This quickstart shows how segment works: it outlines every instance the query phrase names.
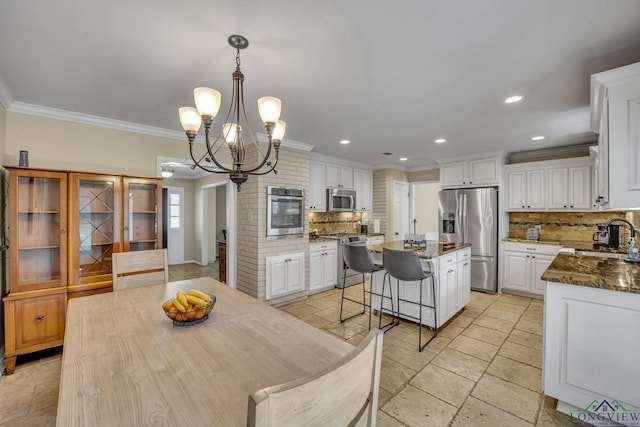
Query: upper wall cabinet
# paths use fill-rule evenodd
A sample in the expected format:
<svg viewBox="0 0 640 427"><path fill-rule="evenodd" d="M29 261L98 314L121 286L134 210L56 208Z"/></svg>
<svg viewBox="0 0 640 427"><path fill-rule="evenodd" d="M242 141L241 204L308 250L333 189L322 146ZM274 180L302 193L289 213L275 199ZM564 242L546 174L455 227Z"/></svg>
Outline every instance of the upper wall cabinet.
<svg viewBox="0 0 640 427"><path fill-rule="evenodd" d="M592 195L592 160L590 157L514 164L506 166L507 174L507 210L512 211L547 210L559 211L568 210L591 210L595 208L595 201Z"/></svg>
<svg viewBox="0 0 640 427"><path fill-rule="evenodd" d="M640 207L640 62L597 74L591 76L591 129L599 134L598 142L596 199L599 207L603 209L636 209Z"/></svg>
<svg viewBox="0 0 640 427"><path fill-rule="evenodd" d="M310 175L309 180L310 184L309 193L309 210L315 212L326 212L325 170L325 163L320 161L310 160Z"/></svg>
<svg viewBox="0 0 640 427"><path fill-rule="evenodd" d="M361 212L365 212L372 211L372 172L373 171L353 168L353 187L356 192L356 211Z"/></svg>
<svg viewBox="0 0 640 427"><path fill-rule="evenodd" d="M442 188L448 188L471 187L491 185L499 185L502 161L500 157L472 159L441 163L440 168L440 183Z"/></svg>
<svg viewBox="0 0 640 427"><path fill-rule="evenodd" d="M330 163L326 163L326 187L330 188L334 188L353 189L353 167L343 165Z"/></svg>
<svg viewBox="0 0 640 427"><path fill-rule="evenodd" d="M312 212L326 212L327 207L326 202L327 195L326 190L329 188L336 188L352 190L356 190L356 211L361 212L367 212L372 210L372 191L373 183L372 172L366 165L353 162L340 162L340 159L336 159L332 157L316 154L309 162L309 193L308 197L309 209Z"/></svg>

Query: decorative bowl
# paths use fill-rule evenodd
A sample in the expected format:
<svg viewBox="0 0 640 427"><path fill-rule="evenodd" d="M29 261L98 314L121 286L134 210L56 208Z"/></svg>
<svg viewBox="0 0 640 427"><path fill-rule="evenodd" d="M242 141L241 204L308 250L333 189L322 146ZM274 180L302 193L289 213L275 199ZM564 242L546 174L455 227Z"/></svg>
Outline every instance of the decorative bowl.
<svg viewBox="0 0 640 427"><path fill-rule="evenodd" d="M207 320L216 302L216 296L212 294L206 294L211 298L211 302L205 306L199 306L190 303L185 312L180 312L172 305L173 298L170 299L163 304L163 309L166 315L172 320L174 325L181 326L188 326L201 323Z"/></svg>

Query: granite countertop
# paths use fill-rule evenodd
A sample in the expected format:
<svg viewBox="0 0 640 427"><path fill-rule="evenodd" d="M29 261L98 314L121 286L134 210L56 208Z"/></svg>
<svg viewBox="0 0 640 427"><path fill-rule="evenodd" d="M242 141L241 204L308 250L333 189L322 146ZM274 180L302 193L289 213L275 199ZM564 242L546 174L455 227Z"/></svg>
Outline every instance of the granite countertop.
<svg viewBox="0 0 640 427"><path fill-rule="evenodd" d="M309 243L321 242L326 241L336 240L337 239L325 237L320 236L314 237L309 236Z"/></svg>
<svg viewBox="0 0 640 427"><path fill-rule="evenodd" d="M605 247L594 248L593 242L548 239L534 240L522 238L507 237L502 239L503 241L525 243L538 244L559 245L568 248L572 248L576 250L595 252L618 253L627 254L627 249L620 249Z"/></svg>
<svg viewBox="0 0 640 427"><path fill-rule="evenodd" d="M386 234L379 232L369 232L367 233L364 234L368 237L377 236L383 236Z"/></svg>
<svg viewBox="0 0 640 427"><path fill-rule="evenodd" d="M640 264L626 262L621 259L559 253L542 276L542 280L554 282L601 289L633 293L640 293Z"/></svg>
<svg viewBox="0 0 640 427"><path fill-rule="evenodd" d="M368 251L376 253L382 253L384 247L385 248L399 250L415 250L420 258L429 259L438 257L464 248L471 247L471 244L467 243L447 242L428 240L425 247L409 246L405 246L404 241L394 241L370 246Z"/></svg>

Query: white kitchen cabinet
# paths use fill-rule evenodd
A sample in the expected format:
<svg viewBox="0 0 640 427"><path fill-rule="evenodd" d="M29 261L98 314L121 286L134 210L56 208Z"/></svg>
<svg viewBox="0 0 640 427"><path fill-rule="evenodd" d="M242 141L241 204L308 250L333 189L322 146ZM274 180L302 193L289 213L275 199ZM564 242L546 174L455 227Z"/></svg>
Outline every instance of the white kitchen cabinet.
<svg viewBox="0 0 640 427"><path fill-rule="evenodd" d="M551 210L590 210L592 207L591 192L592 188L591 179L591 166L578 166L576 167L561 167L548 169L548 178L549 182L548 191L547 208Z"/></svg>
<svg viewBox="0 0 640 427"><path fill-rule="evenodd" d="M368 212L372 211L372 171L368 170L353 168L353 188L356 193L356 211L361 212Z"/></svg>
<svg viewBox="0 0 640 427"><path fill-rule="evenodd" d="M440 183L442 188L454 188L474 186L499 185L502 161L500 157L490 157L492 158L471 159L442 163L440 167Z"/></svg>
<svg viewBox="0 0 640 427"><path fill-rule="evenodd" d="M544 189L545 179L545 173L544 169L531 169L527 170L515 170L507 172L507 190L508 198L507 202L508 210L532 210L545 208L545 193Z"/></svg>
<svg viewBox="0 0 640 427"><path fill-rule="evenodd" d="M582 410L596 399L600 402L606 400L612 404L617 401L625 409L640 408L640 388L637 381L640 377L640 365L637 361L637 356L640 352L640 342L637 338L636 326L640 324L640 294L558 283L548 282L546 286L544 316L543 388L545 395L558 399L558 411L584 415ZM612 420L628 425L638 425L637 421L631 421L630 417L638 412L612 411L608 413L598 412L600 416L612 416ZM622 416L626 416L626 422L622 422ZM606 425L620 425L610 422Z"/></svg>
<svg viewBox="0 0 640 427"><path fill-rule="evenodd" d="M588 211L594 209L592 175L594 159L590 157L580 157L576 158L513 164L507 166L507 211L522 211L545 210L558 211L571 210Z"/></svg>
<svg viewBox="0 0 640 427"><path fill-rule="evenodd" d="M598 147L598 170L597 175L599 182L597 200L602 209L634 209L640 207L640 62L597 74L591 76L591 129L599 134Z"/></svg>
<svg viewBox="0 0 640 427"><path fill-rule="evenodd" d="M305 258L305 253L295 253L291 254L266 257L266 300L304 290L305 286L305 274L304 270Z"/></svg>
<svg viewBox="0 0 640 427"><path fill-rule="evenodd" d="M535 244L513 242L504 242L503 273L503 277L502 290L511 290L540 296L544 294L545 282L540 279L541 276L551 263L558 251L563 246L557 245Z"/></svg>
<svg viewBox="0 0 640 427"><path fill-rule="evenodd" d="M464 257L464 259L460 260L460 255L457 267L458 270L457 275L457 307L461 308L467 305L470 301L471 275L471 267L470 250L468 250L468 257Z"/></svg>
<svg viewBox="0 0 640 427"><path fill-rule="evenodd" d="M326 175L326 187L331 188L353 189L353 167L337 164L327 162L325 171Z"/></svg>
<svg viewBox="0 0 640 427"><path fill-rule="evenodd" d="M310 160L310 175L309 180L310 184L309 193L309 209L313 212L326 212L326 197L325 174L325 169L326 167L325 162L313 160Z"/></svg>
<svg viewBox="0 0 640 427"><path fill-rule="evenodd" d="M337 284L337 241L331 241L315 242L310 244L309 287L309 291L313 293L332 288Z"/></svg>

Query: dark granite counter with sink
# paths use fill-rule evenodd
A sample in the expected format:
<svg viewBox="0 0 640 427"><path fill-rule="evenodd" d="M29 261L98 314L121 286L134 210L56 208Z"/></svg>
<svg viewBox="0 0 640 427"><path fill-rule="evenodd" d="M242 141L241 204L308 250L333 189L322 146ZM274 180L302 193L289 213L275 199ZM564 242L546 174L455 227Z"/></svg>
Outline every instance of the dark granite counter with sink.
<svg viewBox="0 0 640 427"><path fill-rule="evenodd" d="M640 294L640 264L627 262L622 259L594 256L577 255L565 253L559 253L541 277L545 281L623 292Z"/></svg>
<svg viewBox="0 0 640 427"><path fill-rule="evenodd" d="M616 253L627 254L626 246L624 249L618 249L606 247L599 247L595 248L592 241L582 241L560 240L547 239L535 240L520 238L506 237L501 240L505 241L523 243L539 244L556 245L560 245L566 248L570 248L581 251L612 253Z"/></svg>
<svg viewBox="0 0 640 427"><path fill-rule="evenodd" d="M399 250L412 250L416 251L419 257L426 259L435 258L464 248L471 247L471 244L467 243L447 242L427 240L426 242L426 246L415 246L405 245L403 241L394 241L370 246L368 251L375 253L382 253L384 247L385 248Z"/></svg>

